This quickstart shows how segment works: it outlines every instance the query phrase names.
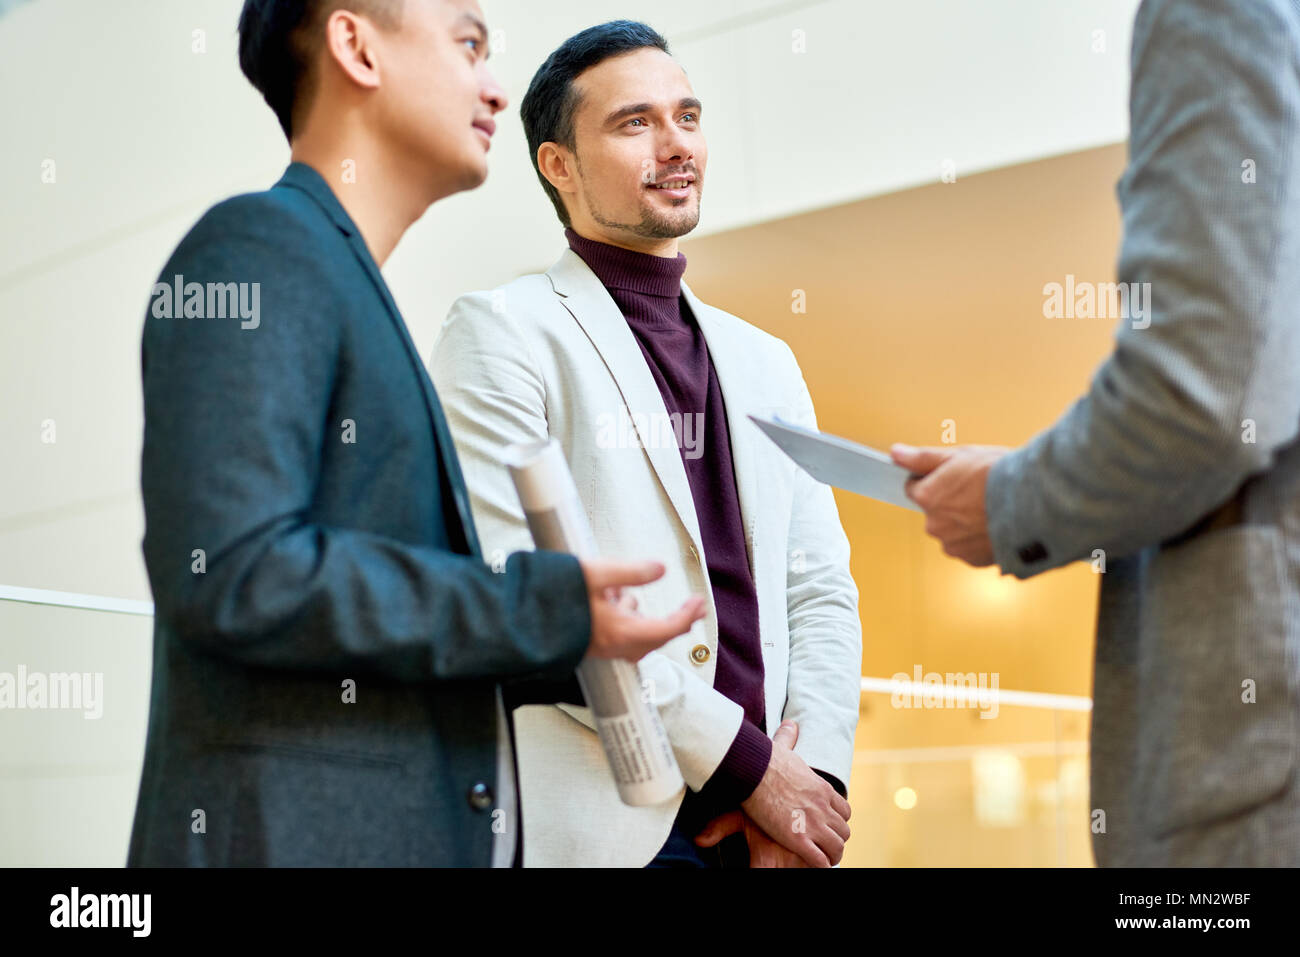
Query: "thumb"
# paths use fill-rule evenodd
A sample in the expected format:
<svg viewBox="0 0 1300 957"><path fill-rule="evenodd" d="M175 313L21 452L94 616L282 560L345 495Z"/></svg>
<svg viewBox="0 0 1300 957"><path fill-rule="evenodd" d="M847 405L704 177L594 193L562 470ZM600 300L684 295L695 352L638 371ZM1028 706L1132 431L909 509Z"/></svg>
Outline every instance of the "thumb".
<svg viewBox="0 0 1300 957"><path fill-rule="evenodd" d="M897 443L891 447L891 457L895 464L907 469L915 475L925 475L932 471L948 459L951 454L951 449L928 448L917 448Z"/></svg>
<svg viewBox="0 0 1300 957"><path fill-rule="evenodd" d="M695 844L705 847L713 846L729 835L741 831L743 827L743 813L737 810L728 812L710 821L706 826L695 838Z"/></svg>
<svg viewBox="0 0 1300 957"><path fill-rule="evenodd" d="M798 724L792 720L787 720L782 722L773 738L773 742L774 746L782 746L791 751L798 739Z"/></svg>

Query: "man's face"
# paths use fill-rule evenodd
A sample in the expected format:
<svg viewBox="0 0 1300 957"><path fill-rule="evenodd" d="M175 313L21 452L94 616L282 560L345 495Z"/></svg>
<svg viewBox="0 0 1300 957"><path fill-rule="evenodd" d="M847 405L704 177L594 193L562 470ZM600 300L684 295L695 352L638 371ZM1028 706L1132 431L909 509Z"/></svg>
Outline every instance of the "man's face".
<svg viewBox="0 0 1300 957"><path fill-rule="evenodd" d="M508 99L485 65L488 52L487 31L477 0L405 0L400 28L383 33L380 65L382 97L376 119L383 137L399 155L409 155L414 166L413 175L426 177L442 195L479 186L487 177L487 153L495 126L493 116L504 108Z"/></svg>
<svg viewBox="0 0 1300 957"><path fill-rule="evenodd" d="M701 107L682 69L670 56L655 48L645 48L605 60L579 75L574 82L580 100L574 117L576 194L569 194L569 207L575 229L626 241L672 239L689 233L698 223L703 179L707 158L707 145L701 127Z"/></svg>

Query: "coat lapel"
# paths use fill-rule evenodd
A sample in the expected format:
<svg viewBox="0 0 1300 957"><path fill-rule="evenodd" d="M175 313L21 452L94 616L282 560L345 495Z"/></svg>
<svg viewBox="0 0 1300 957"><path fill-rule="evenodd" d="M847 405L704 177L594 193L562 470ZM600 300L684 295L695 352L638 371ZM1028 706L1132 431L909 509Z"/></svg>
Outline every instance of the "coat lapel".
<svg viewBox="0 0 1300 957"><path fill-rule="evenodd" d="M753 374L745 355L741 354L733 337L728 337L723 314L700 301L683 280L682 291L705 338L710 357L724 400L734 471L745 534L751 576L757 581L757 570L754 562L756 522L758 513L758 478L755 472L755 441L758 431L745 416L759 410L749 399L748 385Z"/></svg>
<svg viewBox="0 0 1300 957"><path fill-rule="evenodd" d="M387 315L403 343L414 372L419 380L435 435L442 467L458 513L468 552L475 556L482 556L472 516L466 486L445 417L431 380L385 281L357 228L326 183L315 170L305 164L292 163L279 183L302 190L318 203L345 236L354 255L363 268L385 306Z"/></svg>
<svg viewBox="0 0 1300 957"><path fill-rule="evenodd" d="M568 248L559 260L547 273L555 292L597 350L623 398L625 408L636 428L642 448L694 546L703 555L703 549L694 503L680 452L676 447L654 441L653 425L649 436L641 432L643 422L664 421L667 410L641 349L621 312L601 282L577 254Z"/></svg>

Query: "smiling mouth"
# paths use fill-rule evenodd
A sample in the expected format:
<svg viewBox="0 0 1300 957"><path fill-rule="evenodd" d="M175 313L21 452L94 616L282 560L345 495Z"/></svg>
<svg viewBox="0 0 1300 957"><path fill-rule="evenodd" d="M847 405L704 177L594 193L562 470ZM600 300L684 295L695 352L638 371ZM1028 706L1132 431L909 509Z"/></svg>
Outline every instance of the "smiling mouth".
<svg viewBox="0 0 1300 957"><path fill-rule="evenodd" d="M648 184L648 188L662 190L681 190L689 188L693 184L693 180L688 178L669 179L657 184Z"/></svg>
<svg viewBox="0 0 1300 957"><path fill-rule="evenodd" d="M477 123L472 124L474 129L483 135L486 145L490 146L493 135L495 131L495 124L489 121L485 122Z"/></svg>

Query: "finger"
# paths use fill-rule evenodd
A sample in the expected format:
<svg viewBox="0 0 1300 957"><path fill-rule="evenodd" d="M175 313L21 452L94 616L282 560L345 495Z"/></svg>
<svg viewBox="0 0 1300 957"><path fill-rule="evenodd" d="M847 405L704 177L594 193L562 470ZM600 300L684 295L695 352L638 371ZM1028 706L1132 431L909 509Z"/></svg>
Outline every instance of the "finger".
<svg viewBox="0 0 1300 957"><path fill-rule="evenodd" d="M921 504L917 496L922 488L926 488L930 482L931 476L925 475L920 476L912 476L902 484L902 494L904 494L919 506Z"/></svg>
<svg viewBox="0 0 1300 957"><path fill-rule="evenodd" d="M792 720L787 720L782 722L773 738L774 747L778 745L786 748L792 750L797 742L798 734L798 728L797 723Z"/></svg>
<svg viewBox="0 0 1300 957"><path fill-rule="evenodd" d="M895 464L907 469L916 476L923 476L932 471L949 458L951 454L952 449L922 448L916 448L896 442L891 448L891 457Z"/></svg>
<svg viewBox="0 0 1300 957"><path fill-rule="evenodd" d="M630 592L625 592L618 601L618 606L620 610L626 614L634 614L637 610L639 606L636 596Z"/></svg>
<svg viewBox="0 0 1300 957"><path fill-rule="evenodd" d="M817 844L824 854L828 862L828 866L838 864L842 858L845 842L840 836L833 831L828 829L820 833Z"/></svg>
<svg viewBox="0 0 1300 957"><path fill-rule="evenodd" d="M798 854L789 851L779 845L766 846L761 852L760 863L755 864L751 859L751 867L780 868L804 868L809 867Z"/></svg>
<svg viewBox="0 0 1300 957"><path fill-rule="evenodd" d="M934 489L941 489L947 484L949 476L946 472L935 470L924 476L912 477L905 481L905 494L925 511L928 519L932 519L932 511L937 505ZM934 534L930 532L927 526L927 533Z"/></svg>
<svg viewBox="0 0 1300 957"><path fill-rule="evenodd" d="M697 595L690 598L674 613L665 620L665 625L670 633L670 637L675 637L690 630L694 623L705 617L706 609L705 598Z"/></svg>
<svg viewBox="0 0 1300 957"><path fill-rule="evenodd" d="M687 632L694 623L704 616L704 599L696 595L686 601L674 614L662 619L634 618L629 619L626 625L626 633L629 640L640 642L655 648L671 639Z"/></svg>
<svg viewBox="0 0 1300 957"><path fill-rule="evenodd" d="M831 814L826 818L825 823L826 827L837 835L841 841L846 842L851 837L851 832L848 824L839 814Z"/></svg>
<svg viewBox="0 0 1300 957"><path fill-rule="evenodd" d="M806 863L811 867L827 868L831 866L831 862L819 846L810 837L805 837L800 846L795 852Z"/></svg>
<svg viewBox="0 0 1300 957"><path fill-rule="evenodd" d="M648 584L662 578L666 568L661 562L655 561L623 562L600 561L586 566L588 587L593 590L611 587L618 588Z"/></svg>
<svg viewBox="0 0 1300 957"><path fill-rule="evenodd" d="M706 847L713 846L726 837L741 830L743 826L743 813L738 810L725 813L710 821L700 833L694 839L698 845Z"/></svg>
<svg viewBox="0 0 1300 957"><path fill-rule="evenodd" d="M851 807L848 801L832 788L830 802L832 809L846 822L851 818Z"/></svg>

